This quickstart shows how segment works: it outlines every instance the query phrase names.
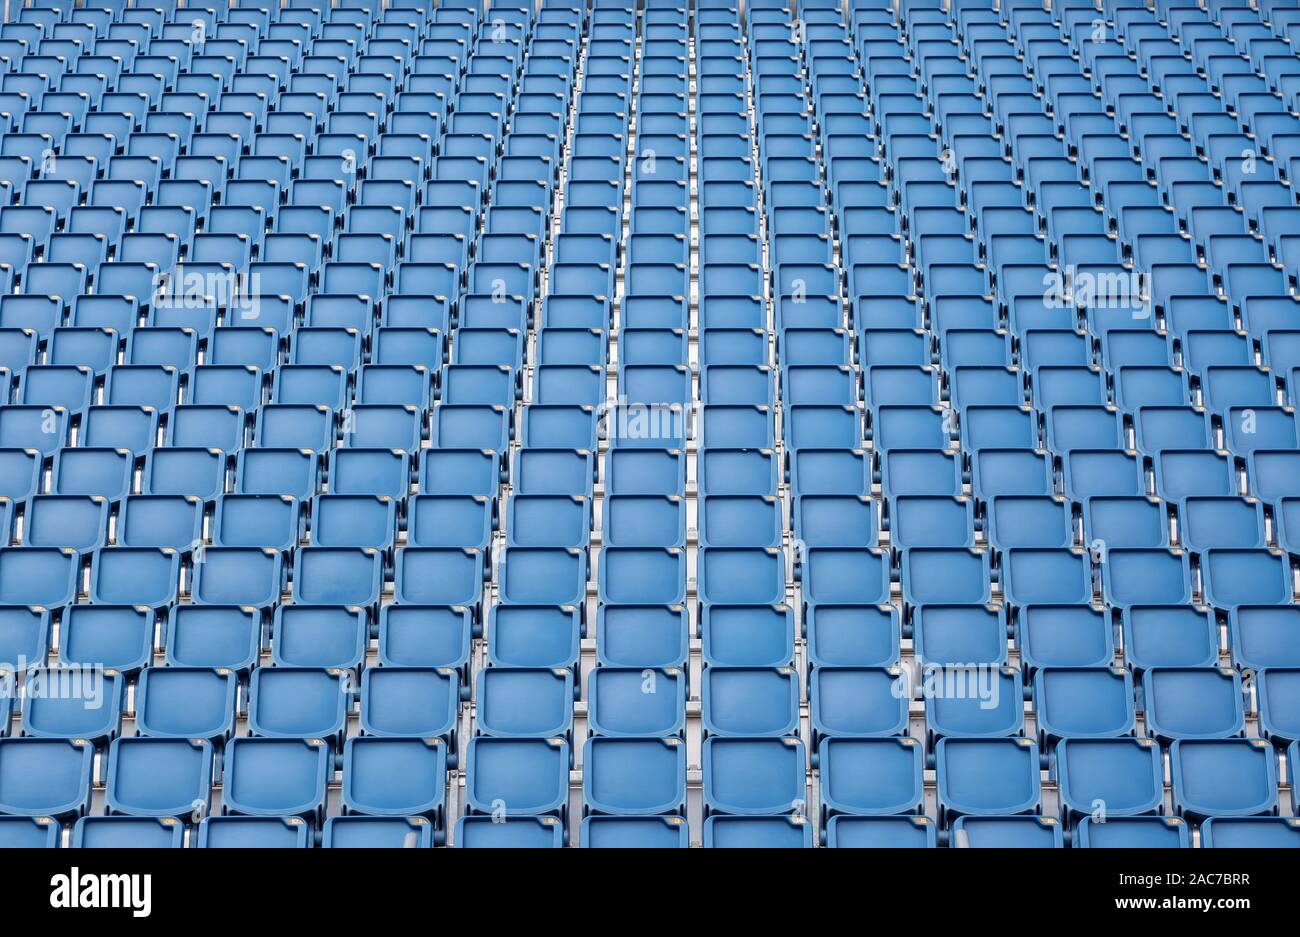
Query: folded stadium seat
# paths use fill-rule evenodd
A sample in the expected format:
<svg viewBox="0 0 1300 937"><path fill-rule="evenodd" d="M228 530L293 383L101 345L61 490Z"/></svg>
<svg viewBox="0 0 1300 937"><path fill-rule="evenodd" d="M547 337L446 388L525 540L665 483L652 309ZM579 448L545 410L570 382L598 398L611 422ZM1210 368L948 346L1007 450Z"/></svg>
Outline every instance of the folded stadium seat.
<svg viewBox="0 0 1300 937"><path fill-rule="evenodd" d="M87 740L73 739L3 738L0 742L0 808L7 814L35 817L76 817L88 812L94 748Z"/></svg>
<svg viewBox="0 0 1300 937"><path fill-rule="evenodd" d="M558 818L550 816L526 817L496 817L465 815L458 819L453 836L453 845L460 848L563 848L565 836L564 825Z"/></svg>
<svg viewBox="0 0 1300 937"><path fill-rule="evenodd" d="M1074 523L1072 505L1063 499L1040 496L1003 496L991 499L987 514L987 534L990 544L999 551L1020 547L1061 548L1072 546L1074 541Z"/></svg>
<svg viewBox="0 0 1300 937"><path fill-rule="evenodd" d="M889 518L890 544L897 548L930 547L969 548L974 545L975 516L973 500L963 497L925 496L901 496L890 502ZM840 523L843 513L841 505L847 501L852 506L853 498L801 496L796 503L796 533L799 529L800 514L819 522L827 514L825 524ZM874 546L875 538L869 543L839 542L818 543L806 533L800 538L811 545L844 546Z"/></svg>
<svg viewBox="0 0 1300 937"><path fill-rule="evenodd" d="M1111 739L1065 739L1056 748L1055 775L1059 788L1063 816L1067 823L1073 818L1091 815L1095 817L1099 807L1105 811L1105 818L1159 813L1163 802L1163 762L1159 746L1151 739L1126 737Z"/></svg>
<svg viewBox="0 0 1300 937"><path fill-rule="evenodd" d="M236 494L219 496L211 524L211 536L216 547L242 547L285 552L295 548L304 537L304 509L293 496L285 494ZM192 546L196 550L202 549L201 538L194 538L183 546Z"/></svg>
<svg viewBox="0 0 1300 937"><path fill-rule="evenodd" d="M962 494L962 460L958 453L935 450L893 450L879 455L881 488L889 498L895 498L899 495L946 495L955 497Z"/></svg>
<svg viewBox="0 0 1300 937"><path fill-rule="evenodd" d="M1050 604L1087 604L1093 595L1091 568L1086 554L1068 550L1012 549L1004 554L1001 565L1001 587L1007 601L1016 606Z"/></svg>
<svg viewBox="0 0 1300 937"><path fill-rule="evenodd" d="M1202 819L1213 816L1239 816L1276 815L1278 801L1277 756L1269 743L1260 739L1177 739L1169 748L1174 807L1179 815L1191 819Z"/></svg>
<svg viewBox="0 0 1300 937"><path fill-rule="evenodd" d="M77 595L81 570L81 558L76 551L69 548L41 547L0 547L0 601L15 606L33 606L56 607L73 601Z"/></svg>
<svg viewBox="0 0 1300 937"><path fill-rule="evenodd" d="M581 828L580 845L584 848L689 848L689 827L684 817L672 816L653 817L645 816L614 816L595 815L584 818Z"/></svg>
<svg viewBox="0 0 1300 937"><path fill-rule="evenodd" d="M125 547L106 547L96 551L91 557L89 597L93 603L112 605L132 605L159 608L169 605L177 599L181 556L178 552L169 548Z"/></svg>
<svg viewBox="0 0 1300 937"><path fill-rule="evenodd" d="M1200 827L1202 848L1300 848L1300 822L1297 818L1263 817L1208 818Z"/></svg>
<svg viewBox="0 0 1300 937"><path fill-rule="evenodd" d="M499 461L492 452L475 449L421 449L419 471L422 494L458 494L495 496L500 480ZM383 450L335 450L331 455L331 478L342 481L349 493L367 493L378 487L371 480L372 472L381 470L394 487L383 492L395 497L405 496L409 483L404 457L392 453L381 462Z"/></svg>
<svg viewBox="0 0 1300 937"><path fill-rule="evenodd" d="M608 450L606 457L606 482L610 496L626 494L651 495L670 495L685 493L685 462L683 453L675 450L629 449L615 449Z"/></svg>
<svg viewBox="0 0 1300 937"><path fill-rule="evenodd" d="M703 787L706 812L752 816L786 813L802 809L806 802L806 757L803 742L793 738L746 739L713 736L705 739L703 753Z"/></svg>
<svg viewBox="0 0 1300 937"><path fill-rule="evenodd" d="M430 848L435 840L435 830L429 820L424 816L396 817L354 816L345 815L326 818L323 828L321 848Z"/></svg>
<svg viewBox="0 0 1300 937"><path fill-rule="evenodd" d="M802 581L803 598L806 605L829 604L859 604L874 605L887 604L890 596L890 562L887 553L874 549L857 549L819 547L808 549L805 554Z"/></svg>
<svg viewBox="0 0 1300 937"><path fill-rule="evenodd" d="M1125 656L1130 666L1137 672L1154 667L1211 667L1218 661L1218 626L1212 613L1185 605L1175 606L1137 606L1124 609L1122 618Z"/></svg>
<svg viewBox="0 0 1300 937"><path fill-rule="evenodd" d="M395 552L394 597L399 603L421 605L466 605L476 610L482 596L485 573L483 552L474 549L446 548L404 547Z"/></svg>
<svg viewBox="0 0 1300 937"><path fill-rule="evenodd" d="M460 675L452 668L382 667L368 669L361 676L361 729L368 736L416 736L445 739L454 756L456 727L460 711Z"/></svg>
<svg viewBox="0 0 1300 937"><path fill-rule="evenodd" d="M558 495L520 495L508 499L506 510L507 547L539 547L579 549L585 551L589 544L591 532L591 504L585 496Z"/></svg>
<svg viewBox="0 0 1300 937"><path fill-rule="evenodd" d="M684 602L686 591L686 555L678 548L647 548L613 547L602 550L598 575L598 587L601 603L674 605ZM572 592L560 598L557 604L581 602L581 592ZM580 585L585 582L585 574L569 572L567 577ZM773 590L769 583L759 590L766 594ZM508 570L511 577L519 575L520 569Z"/></svg>
<svg viewBox="0 0 1300 937"><path fill-rule="evenodd" d="M793 668L781 667L772 669L708 668L702 678L702 708L704 731L712 735L743 736L783 736L792 734L798 729L800 686Z"/></svg>
<svg viewBox="0 0 1300 937"><path fill-rule="evenodd" d="M97 495L113 502L119 501L132 488L129 479L135 467L135 460L130 452L111 449L78 448L60 450L55 454L51 471L50 493L61 494ZM19 452L13 467L17 487L26 487L17 478L25 476L26 453ZM15 491L11 495L12 486L6 490L5 496L21 498L32 491ZM11 474L0 467L0 478ZM30 453L33 464L35 453Z"/></svg>
<svg viewBox="0 0 1300 937"><path fill-rule="evenodd" d="M1191 832L1187 823L1178 817L1107 817L1104 823L1086 816L1075 829L1073 843L1076 848L1191 848Z"/></svg>
<svg viewBox="0 0 1300 937"><path fill-rule="evenodd" d="M1027 449L985 449L971 454L972 489L978 498L987 500L1000 495L1044 496L1053 495L1053 460L1049 454ZM891 453L890 465L894 460Z"/></svg>
<svg viewBox="0 0 1300 937"><path fill-rule="evenodd" d="M1083 510L1084 530L1084 542L1091 550L1108 549L1164 549L1170 545L1169 509L1162 501L1148 497L1122 496L1093 496L1085 501Z"/></svg>
<svg viewBox="0 0 1300 937"><path fill-rule="evenodd" d="M1181 551L1110 549L1103 543L1104 554L1101 564L1103 591L1108 603L1116 607L1135 605L1173 605L1190 603L1193 590L1189 555Z"/></svg>
<svg viewBox="0 0 1300 937"><path fill-rule="evenodd" d="M311 845L311 827L299 816L205 816L199 825L195 845L202 849L303 849Z"/></svg>
<svg viewBox="0 0 1300 937"><path fill-rule="evenodd" d="M528 739L483 737L471 738L465 749L466 805L470 813L505 817L555 815L563 819L568 799L568 776L571 760L569 743L561 739Z"/></svg>
<svg viewBox="0 0 1300 937"><path fill-rule="evenodd" d="M234 671L226 668L149 667L141 671L136 692L136 729L142 736L204 739L214 742L224 741L233 735L238 681Z"/></svg>
<svg viewBox="0 0 1300 937"><path fill-rule="evenodd" d="M39 406L30 407L10 405L0 407L0 445L8 449L32 449L45 456L49 456L62 445L67 438L71 415L61 408L50 409ZM47 425L50 431L43 430Z"/></svg>
<svg viewBox="0 0 1300 937"><path fill-rule="evenodd" d="M244 448L235 458L235 491L241 494L281 495L305 500L314 496L320 486L321 476L319 455L313 452L296 449L262 448Z"/></svg>
<svg viewBox="0 0 1300 937"><path fill-rule="evenodd" d="M430 427L430 439L433 446L440 449L479 449L502 453L507 450L510 431L510 414L500 407L469 405L438 404L433 409Z"/></svg>
<svg viewBox="0 0 1300 937"><path fill-rule="evenodd" d="M936 605L918 605L910 611L910 624L916 658L926 664L965 666L984 664L995 666L1005 664L1007 657L1007 624L1005 614L997 609L979 605Z"/></svg>
<svg viewBox="0 0 1300 937"><path fill-rule="evenodd" d="M512 476L516 494L590 494L593 488L596 463L591 452L576 450L520 449L515 454Z"/></svg>
<svg viewBox="0 0 1300 937"><path fill-rule="evenodd" d="M1024 692L1019 668L1003 667L996 671L974 665L949 664L943 670L927 670L920 674L920 686L912 691L921 693L925 700L927 729L931 738L955 735L965 737L997 737L1021 734L1024 723Z"/></svg>
<svg viewBox="0 0 1300 937"><path fill-rule="evenodd" d="M980 604L988 602L991 596L991 562L989 552L959 549L935 548L911 548L902 551L901 566L902 593L905 602L911 606L927 604Z"/></svg>
<svg viewBox="0 0 1300 937"><path fill-rule="evenodd" d="M683 734L686 723L686 675L677 668L658 670L613 667L602 665L590 673L587 694L589 713L588 729L594 735L617 737L630 736L655 736L664 737Z"/></svg>
<svg viewBox="0 0 1300 937"><path fill-rule="evenodd" d="M787 817L733 816L718 814L706 818L704 825L703 848L812 848L812 823L800 815Z"/></svg>
<svg viewBox="0 0 1300 937"><path fill-rule="evenodd" d="M301 817L310 822L319 819L325 801L326 783L331 771L330 747L320 739L243 738L232 739L227 745L224 762L223 803L226 812L248 816L284 817Z"/></svg>
<svg viewBox="0 0 1300 937"><path fill-rule="evenodd" d="M1114 450L1075 450L1063 455L1065 492L1076 500L1082 501L1095 496L1138 496L1146 493L1145 460L1139 456Z"/></svg>
<svg viewBox="0 0 1300 937"><path fill-rule="evenodd" d="M382 816L427 817L434 823L436 836L442 825L446 781L447 751L443 740L435 738L384 738L364 736L347 739L342 758L342 802L345 812Z"/></svg>
<svg viewBox="0 0 1300 937"><path fill-rule="evenodd" d="M1172 668L1158 667L1146 671L1141 681L1146 732L1163 741L1184 738L1199 739L1239 736L1246 729L1241 677L1235 669L1207 667L1199 668Z"/></svg>
<svg viewBox="0 0 1300 937"><path fill-rule="evenodd" d="M249 688L249 731L252 735L289 738L318 737L336 744L341 742L352 707L352 696L343 672L312 668L262 667L253 671Z"/></svg>
<svg viewBox="0 0 1300 937"><path fill-rule="evenodd" d="M703 605L711 603L773 605L784 601L786 592L786 566L784 553L776 548L744 548L710 547L699 550L697 561L697 587L699 600ZM617 601L612 591L605 591L603 578L602 583L602 596ZM658 599L669 604L683 599Z"/></svg>
<svg viewBox="0 0 1300 937"><path fill-rule="evenodd" d="M1258 673L1258 703L1261 729L1266 737L1279 743L1300 739L1300 669L1268 668Z"/></svg>
<svg viewBox="0 0 1300 937"><path fill-rule="evenodd" d="M686 530L685 501L677 495L620 495L610 495L605 502L602 526L602 542L608 546L649 547L685 547ZM766 505L760 498L728 500L746 502L757 502L760 506L767 506L773 514L768 526L775 526L775 509L769 501ZM538 516L538 527L542 525L543 519Z"/></svg>
<svg viewBox="0 0 1300 937"><path fill-rule="evenodd" d="M105 817L82 817L74 824L70 844L71 848L183 848L185 827L173 817Z"/></svg>
<svg viewBox="0 0 1300 937"><path fill-rule="evenodd" d="M70 737L85 738L98 745L106 744L118 735L125 693L125 682L120 674L110 671L99 675L87 669L42 667L28 671L25 677L22 719L22 735L37 737Z"/></svg>
<svg viewBox="0 0 1300 937"><path fill-rule="evenodd" d="M104 545L108 531L108 502L100 496L36 495L28 501L24 515L23 540L27 546L46 548L66 548L81 552L93 551ZM12 529L12 522L5 529Z"/></svg>
<svg viewBox="0 0 1300 937"><path fill-rule="evenodd" d="M829 816L843 813L872 816L920 812L923 799L922 775L923 757L920 744L913 738L882 739L825 738L821 742L818 749L822 786L821 796L824 812Z"/></svg>
<svg viewBox="0 0 1300 937"><path fill-rule="evenodd" d="M702 547L749 547L778 548L781 544L781 520L778 503L771 496L729 496L711 495L700 499L698 527L700 543ZM874 526L870 522L870 505L867 501L868 516L866 521L872 532L870 545L874 545ZM610 512L617 510L616 499L611 499ZM671 504L676 506L682 503L675 500ZM854 519L851 515L847 523L852 524ZM683 545L678 541L673 541L672 545ZM683 538L685 522L682 518Z"/></svg>
<svg viewBox="0 0 1300 937"><path fill-rule="evenodd" d="M121 738L114 741L108 751L106 803L110 813L139 816L184 818L205 815L210 805L210 791L213 774L213 751L210 741L191 739Z"/></svg>
<svg viewBox="0 0 1300 937"><path fill-rule="evenodd" d="M1051 407L1046 416L1046 439L1048 447L1060 455L1076 449L1124 449L1124 439L1122 421L1117 410L1099 406L1067 406Z"/></svg>
<svg viewBox="0 0 1300 937"><path fill-rule="evenodd" d="M1225 609L1245 604L1289 604L1293 601L1292 566L1288 556L1277 551L1216 549L1208 551L1201 556L1201 572L1206 600L1211 604Z"/></svg>
<svg viewBox="0 0 1300 937"><path fill-rule="evenodd" d="M891 817L867 817L838 814L826 821L824 844L830 848L935 848L937 839L936 825L925 816Z"/></svg>
<svg viewBox="0 0 1300 937"><path fill-rule="evenodd" d="M1228 609L1229 638L1234 660L1242 668L1261 669L1267 667L1300 667L1300 654L1294 643L1295 628L1300 625L1300 611L1290 606L1243 605Z"/></svg>
<svg viewBox="0 0 1300 937"><path fill-rule="evenodd" d="M701 449L698 456L699 488L706 495L776 495L777 474L780 467L774 452L769 449Z"/></svg>
<svg viewBox="0 0 1300 937"><path fill-rule="evenodd" d="M638 605L602 605L598 608L596 627L597 658L600 666L621 666L669 669L685 667L686 657L687 624L685 608L679 606ZM520 663L505 655L526 650L533 642L524 640L525 620L509 623L510 630L498 630L497 663ZM558 631L550 643L567 654L573 649L569 642L577 636L565 625L563 645ZM576 610L564 610L565 619L576 618ZM493 609L494 615L504 620L504 609ZM754 613L762 612L761 607L754 607ZM562 657L568 662L574 657Z"/></svg>
<svg viewBox="0 0 1300 937"><path fill-rule="evenodd" d="M990 816L961 816L953 822L949 835L949 846L957 848L1064 848L1064 836L1061 824L1054 818L1031 816L994 817Z"/></svg>
<svg viewBox="0 0 1300 937"><path fill-rule="evenodd" d="M222 547L203 547L199 561L194 564L190 589L191 598L196 604L215 605L242 605L268 609L280 600L285 578L281 555L276 549L245 547Z"/></svg>
<svg viewBox="0 0 1300 937"><path fill-rule="evenodd" d="M573 721L574 686L572 673L567 670L554 670L502 667L491 667L479 672L477 686L478 705L476 727L483 735L509 737L570 737Z"/></svg>
<svg viewBox="0 0 1300 937"><path fill-rule="evenodd" d="M311 528L313 544L317 547L374 549L386 555L395 538L397 503L387 496L343 495L330 495L316 496L311 505ZM464 545L471 546L485 546L482 536L479 542Z"/></svg>
<svg viewBox="0 0 1300 937"><path fill-rule="evenodd" d="M796 405L786 407L784 411L786 422L784 430L787 447L793 450L807 448L834 448L851 449L860 448L862 443L862 418L856 406ZM743 427L735 426L737 432L728 432L725 438L733 440L729 445L756 448L770 447L772 443L771 432L762 440L762 427L754 425L765 415L756 408L741 408L733 417L748 416L752 431L746 435L739 432ZM708 435L707 412L704 445L711 447L729 444L719 438L729 426L724 422L714 436ZM718 416L725 418L734 414L721 411Z"/></svg>
<svg viewBox="0 0 1300 937"><path fill-rule="evenodd" d="M822 737L867 737L896 736L904 734L908 725L905 675L897 668L857 668L820 666L813 669L809 679L809 693L814 740L819 742Z"/></svg>
<svg viewBox="0 0 1300 937"><path fill-rule="evenodd" d="M469 548L486 549L489 545L494 518L492 500L482 495L420 495L411 499L407 506L408 543L414 546L456 546ZM346 519L341 516L339 520L340 526Z"/></svg>
<svg viewBox="0 0 1300 937"><path fill-rule="evenodd" d="M840 494L845 495L867 495L871 491L870 472L870 460L862 450L816 450L811 447L790 454L790 488L798 495Z"/></svg>
<svg viewBox="0 0 1300 937"><path fill-rule="evenodd" d="M936 774L941 815L950 818L968 814L986 816L1011 815L1036 812L1040 803L1039 754L1037 746L1027 739L967 739L951 737L940 739L935 748Z"/></svg>
<svg viewBox="0 0 1300 937"><path fill-rule="evenodd" d="M684 812L686 797L686 753L684 741L675 737L650 739L630 738L592 737L585 742L583 754L583 793L586 810L600 814L651 816Z"/></svg>
<svg viewBox="0 0 1300 937"><path fill-rule="evenodd" d="M1228 448L1238 455L1247 456L1259 450L1296 449L1300 444L1294 412L1288 408L1256 406L1252 407L1231 407L1224 412L1221 419Z"/></svg>
<svg viewBox="0 0 1300 937"><path fill-rule="evenodd" d="M381 608L379 619L379 660L384 666L446 668L455 670L463 676L468 662L471 629L470 610L451 606L386 605ZM322 608L311 612L334 612L334 609ZM276 649L275 654L282 655L284 651ZM281 606L286 610L292 606Z"/></svg>

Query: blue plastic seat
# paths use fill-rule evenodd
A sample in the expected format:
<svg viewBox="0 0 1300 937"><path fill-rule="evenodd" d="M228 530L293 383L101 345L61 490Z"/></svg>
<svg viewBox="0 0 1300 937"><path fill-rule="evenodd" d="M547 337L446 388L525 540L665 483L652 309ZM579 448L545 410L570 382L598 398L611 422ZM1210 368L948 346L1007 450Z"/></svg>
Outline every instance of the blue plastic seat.
<svg viewBox="0 0 1300 937"><path fill-rule="evenodd" d="M248 547L208 547L203 550L201 561L195 564L191 593L192 602L206 605L244 605L260 608L272 606L279 601L285 578L281 554L275 549Z"/></svg>
<svg viewBox="0 0 1300 937"><path fill-rule="evenodd" d="M991 817L987 816L961 816L953 822L949 836L949 845L961 848L1064 848L1064 838L1061 824L1053 818L1030 816Z"/></svg>
<svg viewBox="0 0 1300 937"><path fill-rule="evenodd" d="M589 810L602 814L652 816L683 812L685 805L686 748L683 740L674 737L657 739L594 737L587 740L583 751L584 801Z"/></svg>
<svg viewBox="0 0 1300 937"><path fill-rule="evenodd" d="M590 710L589 725L591 733L614 737L649 736L665 737L681 734L685 725L685 677L676 667L660 671L601 666L591 674L588 693Z"/></svg>
<svg viewBox="0 0 1300 937"><path fill-rule="evenodd" d="M385 666L449 668L464 673L469 658L471 626L469 609L449 606L387 605L381 609L379 619L379 659Z"/></svg>
<svg viewBox="0 0 1300 937"><path fill-rule="evenodd" d="M703 841L704 848L813 848L812 823L803 816L782 817L738 816L716 814L705 819Z"/></svg>
<svg viewBox="0 0 1300 937"><path fill-rule="evenodd" d="M477 607L482 594L484 574L484 561L482 552L473 549L407 547L397 550L394 562L394 595L400 603L435 605L461 605Z"/></svg>
<svg viewBox="0 0 1300 937"><path fill-rule="evenodd" d="M588 816L583 820L580 837L581 848L687 848L689 844L689 827L683 817L601 816Z"/></svg>
<svg viewBox="0 0 1300 937"><path fill-rule="evenodd" d="M478 737L468 741L465 752L466 788L466 805L471 813L510 818L528 816L563 815L568 796L569 744L561 739L547 738L508 738Z"/></svg>
<svg viewBox="0 0 1300 937"><path fill-rule="evenodd" d="M142 817L83 817L74 825L71 842L72 848L179 848L183 847L184 826L171 817L154 818Z"/></svg>
<svg viewBox="0 0 1300 937"><path fill-rule="evenodd" d="M987 602L991 596L992 581L989 553L966 549L913 547L903 550L901 560L901 578L904 601L910 605L935 604L979 604Z"/></svg>
<svg viewBox="0 0 1300 937"><path fill-rule="evenodd" d="M83 739L0 738L0 808L6 814L27 817L77 817L87 812L90 798L94 746Z"/></svg>
<svg viewBox="0 0 1300 937"><path fill-rule="evenodd" d="M1024 548L1009 550L1003 556L1001 574L1002 590L1008 601L1015 605L1058 604L1085 604L1092 599L1092 587L1090 566L1086 556L1073 551Z"/></svg>
<svg viewBox="0 0 1300 937"><path fill-rule="evenodd" d="M213 748L207 740L136 737L116 739L108 751L106 803L110 812L136 816L184 818L207 814L213 768Z"/></svg>
<svg viewBox="0 0 1300 937"><path fill-rule="evenodd" d="M1295 818L1262 818L1224 817L1207 819L1200 827L1202 848L1300 848L1300 825Z"/></svg>
<svg viewBox="0 0 1300 937"><path fill-rule="evenodd" d="M96 744L106 743L118 735L124 698L124 680L115 672L108 672L101 675L84 668L41 668L30 671L25 677L22 729L24 736L43 737L74 737L87 739Z"/></svg>
<svg viewBox="0 0 1300 937"><path fill-rule="evenodd" d="M1025 739L981 739L943 738L937 744L935 751L938 794L941 811L947 816L976 815L983 816L1031 813L1037 809L1040 797L1039 756L1037 746Z"/></svg>
<svg viewBox="0 0 1300 937"><path fill-rule="evenodd" d="M1157 667L1146 671L1142 680L1142 692L1145 710L1145 724L1148 733L1162 740L1185 738L1198 739L1236 736L1244 732L1245 724L1241 678L1235 669L1206 667L1196 668L1175 668Z"/></svg>
<svg viewBox="0 0 1300 937"><path fill-rule="evenodd" d="M349 739L344 747L342 765L342 802L346 812L379 816L428 817L440 828L445 794L447 751L443 742L435 738L386 738L363 736Z"/></svg>
<svg viewBox="0 0 1300 937"><path fill-rule="evenodd" d="M708 812L744 816L766 815L791 812L806 803L805 752L802 742L788 738L757 739L710 737L705 740L703 752L703 778L705 807Z"/></svg>
<svg viewBox="0 0 1300 937"><path fill-rule="evenodd" d="M238 684L234 671L224 668L151 667L141 671L136 698L136 727L141 735L168 738L198 738L216 741L226 739L234 732L235 702Z"/></svg>
<svg viewBox="0 0 1300 937"><path fill-rule="evenodd" d="M1258 550L1215 549L1205 552L1201 558L1201 571L1207 601L1221 608L1229 608L1245 604L1289 604L1293 601L1291 564L1288 557L1277 552Z"/></svg>
<svg viewBox="0 0 1300 937"><path fill-rule="evenodd" d="M602 605L598 608L595 633L598 660L602 667L683 668L687 659L687 615L684 607L661 605ZM525 660L531 661L534 646L541 655L543 647L551 648L544 653L544 660L575 660L577 610L550 609L529 611L521 608L517 621L510 620L511 609L499 606L493 609L496 641L489 644L490 653L498 663L521 663L513 655L529 652ZM542 622L548 623L543 631Z"/></svg>
<svg viewBox="0 0 1300 937"><path fill-rule="evenodd" d="M919 813L923 799L922 771L923 757L919 743L914 738L882 739L826 738L819 744L818 754L821 776L823 810L826 815L849 814L871 816Z"/></svg>
<svg viewBox="0 0 1300 937"><path fill-rule="evenodd" d="M461 848L563 848L565 836L563 825L558 818L550 816L520 817L507 817L500 819L496 817L465 815L458 819L453 837L455 846Z"/></svg>
<svg viewBox="0 0 1300 937"><path fill-rule="evenodd" d="M569 670L492 667L479 672L477 690L477 729L484 734L493 736L547 738L557 736L568 737L572 727L573 679Z"/></svg>
<svg viewBox="0 0 1300 937"><path fill-rule="evenodd" d="M1186 822L1176 817L1129 817L1107 818L1104 823L1087 816L1076 826L1074 844L1078 848L1191 848L1191 832Z"/></svg>
<svg viewBox="0 0 1300 937"><path fill-rule="evenodd" d="M225 812L254 817L301 817L310 822L318 819L323 808L332 758L330 747L319 738L296 739L242 737L229 741L225 754L222 796Z"/></svg>
<svg viewBox="0 0 1300 937"><path fill-rule="evenodd" d="M1201 819L1213 816L1242 816L1273 815L1278 801L1277 778L1277 760L1269 743L1262 739L1178 739L1169 747L1174 806L1181 816Z"/></svg>
<svg viewBox="0 0 1300 937"><path fill-rule="evenodd" d="M420 816L408 817L348 816L327 817L323 829L321 848L429 848L434 843L435 831L428 819Z"/></svg>
<svg viewBox="0 0 1300 937"><path fill-rule="evenodd" d="M311 844L311 830L302 818L297 816L208 816L199 824L197 845L201 849L304 849Z"/></svg>

